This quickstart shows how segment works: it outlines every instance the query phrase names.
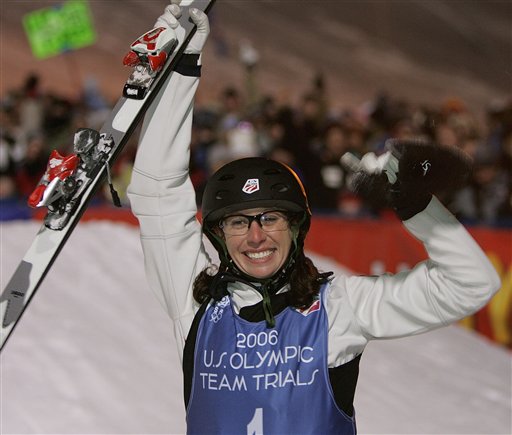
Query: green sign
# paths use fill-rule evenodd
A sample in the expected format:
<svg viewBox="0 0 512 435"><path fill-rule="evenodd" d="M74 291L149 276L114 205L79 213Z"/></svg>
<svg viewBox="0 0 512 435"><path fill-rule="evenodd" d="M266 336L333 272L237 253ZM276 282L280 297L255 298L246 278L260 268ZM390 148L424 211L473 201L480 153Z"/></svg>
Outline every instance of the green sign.
<svg viewBox="0 0 512 435"><path fill-rule="evenodd" d="M83 0L71 0L62 4L33 11L25 15L23 19L23 25L29 41L34 56L41 59L57 55L67 51L76 49L93 44L97 40L92 21L92 16L87 2Z"/></svg>

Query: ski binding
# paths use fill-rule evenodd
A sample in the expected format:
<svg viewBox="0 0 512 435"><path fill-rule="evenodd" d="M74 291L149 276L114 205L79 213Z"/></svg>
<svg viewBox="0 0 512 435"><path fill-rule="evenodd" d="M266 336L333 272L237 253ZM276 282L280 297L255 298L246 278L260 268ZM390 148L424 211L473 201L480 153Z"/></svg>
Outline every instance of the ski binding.
<svg viewBox="0 0 512 435"><path fill-rule="evenodd" d="M158 27L151 30L143 35L131 44L131 49L124 58L123 64L134 68L124 87L123 92L123 96L127 98L138 99L143 99L154 80L162 69L168 57L174 50L178 44L174 31L164 27Z"/></svg>
<svg viewBox="0 0 512 435"><path fill-rule="evenodd" d="M55 230L63 229L76 209L82 194L104 165L108 163L109 154L114 144L113 139L92 129L82 128L75 133L74 140L74 154L63 156L56 150L51 153L45 174L42 177L37 186L28 199L28 205L34 208L47 207L48 212L44 220L45 227Z"/></svg>

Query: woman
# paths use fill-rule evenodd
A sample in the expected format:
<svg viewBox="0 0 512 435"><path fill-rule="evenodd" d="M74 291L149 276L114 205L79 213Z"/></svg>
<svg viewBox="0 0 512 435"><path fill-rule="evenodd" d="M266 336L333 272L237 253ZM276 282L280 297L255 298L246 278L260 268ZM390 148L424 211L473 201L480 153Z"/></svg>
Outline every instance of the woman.
<svg viewBox="0 0 512 435"><path fill-rule="evenodd" d="M476 311L488 301L501 285L496 273L483 252L456 219L432 195L414 195L399 212L408 231L423 243L430 257L408 272L378 276L336 276L319 272L310 260L305 257L303 247L311 216L304 188L292 170L282 164L262 158L249 158L229 163L212 176L205 189L202 208L203 226L196 220L195 194L188 171L193 99L198 82L200 54L209 31L206 15L196 11L190 15L199 28L182 60L146 116L129 190L132 209L139 219L146 271L150 286L172 318L184 370L188 433L333 433L352 434L356 432L353 404L359 361L366 345L370 340L414 335L447 325ZM384 170L393 186L399 178L397 161L388 155L383 159L366 159L363 168L369 172ZM203 245L203 233L209 238L219 255L220 264L214 266ZM177 8L173 4L157 22L175 28Z"/></svg>

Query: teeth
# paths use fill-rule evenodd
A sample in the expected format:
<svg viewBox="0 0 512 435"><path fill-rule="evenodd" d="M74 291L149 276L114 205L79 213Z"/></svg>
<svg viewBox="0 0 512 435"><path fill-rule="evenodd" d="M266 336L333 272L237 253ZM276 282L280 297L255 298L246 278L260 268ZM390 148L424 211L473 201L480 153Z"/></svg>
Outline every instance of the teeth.
<svg viewBox="0 0 512 435"><path fill-rule="evenodd" d="M265 251L259 252L247 252L246 254L249 258L254 259L260 259L268 256L272 254L273 251L269 250Z"/></svg>

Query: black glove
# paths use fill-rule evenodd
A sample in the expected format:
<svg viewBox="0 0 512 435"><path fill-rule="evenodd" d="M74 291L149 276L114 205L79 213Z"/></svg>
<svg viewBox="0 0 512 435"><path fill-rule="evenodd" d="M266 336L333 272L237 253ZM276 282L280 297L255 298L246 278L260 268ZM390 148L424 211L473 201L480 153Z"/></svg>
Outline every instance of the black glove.
<svg viewBox="0 0 512 435"><path fill-rule="evenodd" d="M407 220L424 209L430 201L433 194L440 196L447 195L464 186L471 172L472 161L469 156L457 148L418 140L397 140L393 139L386 142L386 153L378 157L373 156L369 159L363 157L353 180L353 188L355 192L372 203L382 206L386 205L391 206L402 220ZM350 166L355 169L354 164Z"/></svg>

